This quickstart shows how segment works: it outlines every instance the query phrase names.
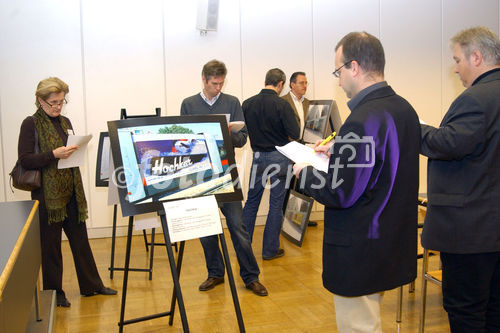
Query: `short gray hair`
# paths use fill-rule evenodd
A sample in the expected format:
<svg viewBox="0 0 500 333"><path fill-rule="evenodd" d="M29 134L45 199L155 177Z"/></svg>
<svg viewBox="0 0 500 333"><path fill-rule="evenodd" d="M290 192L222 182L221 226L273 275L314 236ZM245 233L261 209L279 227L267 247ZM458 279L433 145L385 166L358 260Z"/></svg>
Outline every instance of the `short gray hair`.
<svg viewBox="0 0 500 333"><path fill-rule="evenodd" d="M456 44L460 45L465 55L468 59L474 50L479 50L485 63L489 65L500 65L500 41L497 35L488 28L483 26L479 26L462 30L453 37L451 38L452 46Z"/></svg>

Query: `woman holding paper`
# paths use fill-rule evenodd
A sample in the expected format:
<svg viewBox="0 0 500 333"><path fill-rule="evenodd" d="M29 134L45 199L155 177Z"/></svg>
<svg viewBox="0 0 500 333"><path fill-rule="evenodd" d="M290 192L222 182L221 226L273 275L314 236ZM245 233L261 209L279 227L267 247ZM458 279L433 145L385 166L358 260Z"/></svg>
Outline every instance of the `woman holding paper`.
<svg viewBox="0 0 500 333"><path fill-rule="evenodd" d="M91 296L96 294L113 295L118 292L104 286L98 272L89 243L85 221L87 217L87 205L80 172L78 167L65 169L57 169L58 160L67 158L79 147L75 146L65 147L69 134L73 134L72 125L68 118L61 115L62 109L67 102L65 98L69 90L68 85L56 77L50 77L39 82L35 95L37 110L34 115L26 118L21 125L18 147L19 160L24 169L40 169L42 176L42 186L31 192L32 199L40 201L39 210L40 233L42 253L43 290L56 290L57 300L57 306L69 307L70 303L67 299L62 288L62 279L63 265L61 247L61 236L63 228L69 242L73 256L81 294L85 296ZM35 142L38 142L39 149L35 149Z"/></svg>

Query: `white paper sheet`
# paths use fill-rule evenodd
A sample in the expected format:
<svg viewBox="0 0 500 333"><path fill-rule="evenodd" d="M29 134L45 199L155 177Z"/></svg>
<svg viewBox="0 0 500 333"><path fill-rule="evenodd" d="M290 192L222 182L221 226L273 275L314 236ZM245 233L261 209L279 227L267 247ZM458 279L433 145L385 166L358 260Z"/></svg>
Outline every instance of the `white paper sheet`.
<svg viewBox="0 0 500 333"><path fill-rule="evenodd" d="M278 151L296 163L307 163L311 165L318 170L328 173L329 158L324 154L314 152L314 149L306 146L295 141L293 141L283 146L275 146Z"/></svg>
<svg viewBox="0 0 500 333"><path fill-rule="evenodd" d="M231 132L237 132L241 130L245 125L246 124L242 121L234 121L229 123L231 130Z"/></svg>
<svg viewBox="0 0 500 333"><path fill-rule="evenodd" d="M143 214L134 216L134 230L138 230L151 229L159 227L161 227L161 224L159 216L155 213L149 213L147 214Z"/></svg>
<svg viewBox="0 0 500 333"><path fill-rule="evenodd" d="M163 203L166 215L169 234L172 243L175 242L203 237L222 233L222 227L217 202L214 195L168 202Z"/></svg>
<svg viewBox="0 0 500 333"><path fill-rule="evenodd" d="M64 159L60 159L58 162L58 169L70 168L74 167L78 167L82 166L85 158L85 150L86 152L88 142L92 139L92 134L87 135L83 136L72 135L68 135L68 138L66 146L70 146L75 145L79 146L77 150L72 153L68 158Z"/></svg>

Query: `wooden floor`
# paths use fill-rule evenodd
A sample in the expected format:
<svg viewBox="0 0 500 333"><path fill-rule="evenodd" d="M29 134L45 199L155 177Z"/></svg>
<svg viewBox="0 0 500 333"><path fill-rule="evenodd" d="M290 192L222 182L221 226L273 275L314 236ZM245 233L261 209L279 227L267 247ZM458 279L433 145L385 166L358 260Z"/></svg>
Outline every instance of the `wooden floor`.
<svg viewBox="0 0 500 333"><path fill-rule="evenodd" d="M261 260L261 251L263 227L256 227L253 246L261 271L260 280L268 288L269 296L260 298L245 288L239 276L237 262L227 229L226 234L232 268L235 276L238 295L247 332L336 332L335 316L332 295L322 287L321 266L323 223L319 222L318 227L308 227L303 245L300 249L282 237L281 243L286 252L284 257L269 261ZM113 280L109 278L109 268L111 239L91 239L91 244L101 276L105 285L119 290L119 296L105 296L81 297L68 243L63 241L64 261L64 278L63 287L72 306L68 308L56 308L56 332L117 332L120 312L123 272L115 272ZM191 332L239 332L228 281L207 292L198 292L198 285L207 277L203 253L199 240L187 241L181 275L181 287ZM125 320L169 310L172 288L171 275L165 248L158 246L155 250L153 279L149 282L147 272L130 272L129 277ZM397 297L396 290L386 292L382 303L382 322L384 332L418 332L421 281L418 277L415 292L410 294L406 285L403 294L403 310L402 323L398 326L395 320ZM446 314L442 308L440 287L429 283L427 301L426 332L449 332ZM168 326L168 317L160 318L124 326L124 332L182 332L182 323L176 310L173 326ZM148 257L142 236L133 236L131 267L148 267ZM117 238L116 267L123 267L126 237ZM435 256L430 262L431 268L439 264Z"/></svg>

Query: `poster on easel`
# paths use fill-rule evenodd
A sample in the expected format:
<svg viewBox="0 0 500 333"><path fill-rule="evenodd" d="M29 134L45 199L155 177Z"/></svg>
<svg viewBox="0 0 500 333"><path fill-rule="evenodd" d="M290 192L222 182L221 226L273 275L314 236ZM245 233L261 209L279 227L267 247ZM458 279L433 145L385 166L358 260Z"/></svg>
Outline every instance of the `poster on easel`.
<svg viewBox="0 0 500 333"><path fill-rule="evenodd" d="M241 201L243 197L239 183L235 159L225 115L204 115L195 116L158 117L129 119L108 122L109 135L115 170L114 175L118 191L122 216L128 216L161 211L163 202L182 199L214 195L218 202Z"/></svg>

